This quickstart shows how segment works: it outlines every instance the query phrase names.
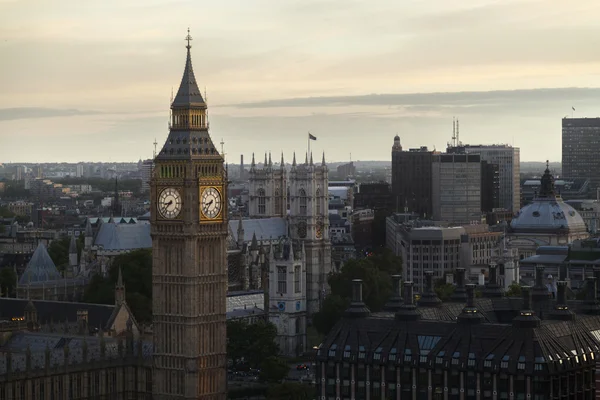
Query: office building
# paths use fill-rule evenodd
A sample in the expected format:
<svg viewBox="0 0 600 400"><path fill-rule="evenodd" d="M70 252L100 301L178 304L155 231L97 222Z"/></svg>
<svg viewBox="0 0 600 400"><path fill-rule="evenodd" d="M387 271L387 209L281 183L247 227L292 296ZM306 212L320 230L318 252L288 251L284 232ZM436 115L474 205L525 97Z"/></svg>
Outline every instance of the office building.
<svg viewBox="0 0 600 400"><path fill-rule="evenodd" d="M499 169L497 164L489 163L485 161L481 161L481 212L487 213L499 208L500 185L499 180Z"/></svg>
<svg viewBox="0 0 600 400"><path fill-rule="evenodd" d="M424 147L403 151L399 136L394 137L394 144L392 148L392 191L395 211L414 212L426 218L431 217L432 213L432 159L434 152Z"/></svg>
<svg viewBox="0 0 600 400"><path fill-rule="evenodd" d="M564 118L562 121L562 169L563 177L568 179L577 178L585 178L590 179L591 189L593 193L600 187L600 118Z"/></svg>
<svg viewBox="0 0 600 400"><path fill-rule="evenodd" d="M466 224L482 221L481 204L481 175L482 171L480 155L474 154L435 154L432 159L432 193L433 219L458 224Z"/></svg>
<svg viewBox="0 0 600 400"><path fill-rule="evenodd" d="M141 163L140 167L141 185L141 189L142 193L147 193L150 189L150 184L151 176L154 164L152 160L146 160Z"/></svg>
<svg viewBox="0 0 600 400"><path fill-rule="evenodd" d="M499 207L515 212L521 208L520 185L520 149L507 145L464 145L460 144L457 146L449 146L447 153L456 153L479 154L482 161L498 165L499 195Z"/></svg>

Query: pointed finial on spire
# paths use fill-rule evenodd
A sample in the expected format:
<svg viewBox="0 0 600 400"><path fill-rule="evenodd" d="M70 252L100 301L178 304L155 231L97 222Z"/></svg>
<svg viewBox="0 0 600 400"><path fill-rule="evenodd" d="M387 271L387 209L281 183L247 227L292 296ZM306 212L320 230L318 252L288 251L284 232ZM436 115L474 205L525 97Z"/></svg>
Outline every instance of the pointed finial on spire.
<svg viewBox="0 0 600 400"><path fill-rule="evenodd" d="M118 274L118 278L117 285L118 287L122 287L123 286L123 282L122 271L121 267L119 265Z"/></svg>
<svg viewBox="0 0 600 400"><path fill-rule="evenodd" d="M269 166L272 166L271 152L269 150Z"/></svg>
<svg viewBox="0 0 600 400"><path fill-rule="evenodd" d="M185 39L187 41L187 45L186 47L189 51L191 48L191 41L193 40L190 34L190 30L188 26L187 33L187 35Z"/></svg>
<svg viewBox="0 0 600 400"><path fill-rule="evenodd" d="M293 156L293 161L292 166L296 166L296 156L294 151Z"/></svg>
<svg viewBox="0 0 600 400"><path fill-rule="evenodd" d="M311 151L310 156L310 165L313 165L313 156Z"/></svg>
<svg viewBox="0 0 600 400"><path fill-rule="evenodd" d="M268 164L267 161L267 154L265 151L264 166L265 168Z"/></svg>
<svg viewBox="0 0 600 400"><path fill-rule="evenodd" d="M305 153L305 164L308 165L308 153Z"/></svg>
<svg viewBox="0 0 600 400"><path fill-rule="evenodd" d="M325 155L323 150L322 157L322 166L325 166L326 165L325 160Z"/></svg>
<svg viewBox="0 0 600 400"><path fill-rule="evenodd" d="M281 157L280 166L283 168L285 164L284 162L284 158L283 151L281 153Z"/></svg>
<svg viewBox="0 0 600 400"><path fill-rule="evenodd" d="M252 153L252 160L251 165L254 166L255 166L255 155L256 154Z"/></svg>

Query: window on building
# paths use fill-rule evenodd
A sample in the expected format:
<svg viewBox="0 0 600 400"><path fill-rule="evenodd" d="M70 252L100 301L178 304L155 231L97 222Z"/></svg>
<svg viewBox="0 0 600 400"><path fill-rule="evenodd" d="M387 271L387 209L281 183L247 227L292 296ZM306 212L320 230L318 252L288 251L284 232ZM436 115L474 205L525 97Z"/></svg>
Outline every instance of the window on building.
<svg viewBox="0 0 600 400"><path fill-rule="evenodd" d="M287 279L286 281L287 275L287 267L283 266L278 266L277 269L277 278L278 284L277 289L277 293L282 294L286 294L287 292Z"/></svg>
<svg viewBox="0 0 600 400"><path fill-rule="evenodd" d="M316 201L316 213L317 215L321 215L321 198L320 200L321 194L320 189L318 189L317 188L315 197Z"/></svg>
<svg viewBox="0 0 600 400"><path fill-rule="evenodd" d="M258 204L258 214L262 214L261 215L266 213L266 197L265 190L261 188L257 190Z"/></svg>
<svg viewBox="0 0 600 400"><path fill-rule="evenodd" d="M277 214L284 215L283 210L281 210L281 202L280 193L279 189L276 189L274 195L275 199L274 200L275 213Z"/></svg>
<svg viewBox="0 0 600 400"><path fill-rule="evenodd" d="M298 193L299 199L299 208L300 215L307 215L307 198L306 193L304 189L300 189Z"/></svg>
<svg viewBox="0 0 600 400"><path fill-rule="evenodd" d="M294 269L294 287L295 293L300 293L301 291L301 266L295 266Z"/></svg>

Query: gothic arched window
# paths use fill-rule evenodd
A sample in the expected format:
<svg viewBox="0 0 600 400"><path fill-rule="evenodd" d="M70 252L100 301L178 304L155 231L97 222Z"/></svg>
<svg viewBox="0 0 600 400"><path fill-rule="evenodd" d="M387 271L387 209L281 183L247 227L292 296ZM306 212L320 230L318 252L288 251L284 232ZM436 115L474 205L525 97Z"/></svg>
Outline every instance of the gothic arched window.
<svg viewBox="0 0 600 400"><path fill-rule="evenodd" d="M257 190L258 204L258 214L265 214L266 212L266 203L265 190L261 188Z"/></svg>
<svg viewBox="0 0 600 400"><path fill-rule="evenodd" d="M275 202L274 204L275 210L274 209L275 214L279 214L283 216L283 213L281 209L281 202L280 193L279 189L276 189L274 194L275 200L274 198Z"/></svg>
<svg viewBox="0 0 600 400"><path fill-rule="evenodd" d="M300 210L299 208L300 215L306 215L307 213L307 198L306 193L304 189L300 189L298 193L299 199L299 204Z"/></svg>
<svg viewBox="0 0 600 400"><path fill-rule="evenodd" d="M316 213L317 215L321 215L321 198L320 200L321 194L320 189L317 189L316 192Z"/></svg>

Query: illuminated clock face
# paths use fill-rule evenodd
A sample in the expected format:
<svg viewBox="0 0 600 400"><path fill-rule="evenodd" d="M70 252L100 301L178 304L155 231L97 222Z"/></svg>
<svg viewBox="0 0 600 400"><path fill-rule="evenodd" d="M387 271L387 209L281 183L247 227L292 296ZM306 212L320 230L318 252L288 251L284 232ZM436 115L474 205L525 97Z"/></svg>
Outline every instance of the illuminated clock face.
<svg viewBox="0 0 600 400"><path fill-rule="evenodd" d="M182 208L182 199L180 194L178 190L174 188L165 188L160 194L157 205L158 211L161 216L166 219L173 219L177 217L180 213Z"/></svg>
<svg viewBox="0 0 600 400"><path fill-rule="evenodd" d="M307 234L307 227L306 222L302 222L299 222L297 228L298 236L301 238L306 238Z"/></svg>
<svg viewBox="0 0 600 400"><path fill-rule="evenodd" d="M214 187L210 187L205 189L202 193L201 200L201 209L204 216L209 219L214 219L218 217L221 211L222 205L222 201L220 192Z"/></svg>

